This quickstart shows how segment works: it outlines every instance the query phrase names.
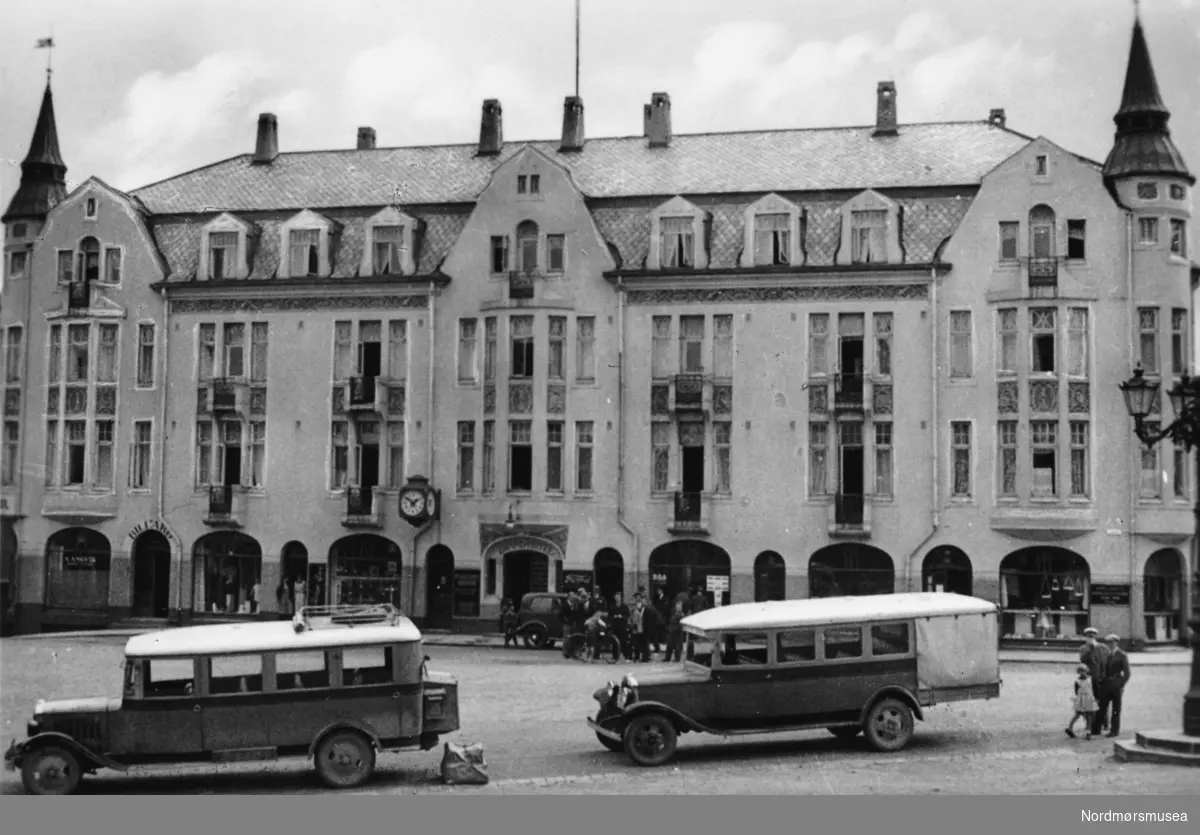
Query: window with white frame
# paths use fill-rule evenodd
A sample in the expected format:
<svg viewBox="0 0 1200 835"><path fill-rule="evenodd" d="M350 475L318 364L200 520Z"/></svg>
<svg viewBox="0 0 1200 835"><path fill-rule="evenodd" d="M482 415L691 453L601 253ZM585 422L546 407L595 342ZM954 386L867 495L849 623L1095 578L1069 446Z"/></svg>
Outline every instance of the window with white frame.
<svg viewBox="0 0 1200 835"><path fill-rule="evenodd" d="M533 467L532 463L532 421L510 421L510 437L508 454L509 462L509 492L530 492L532 488Z"/></svg>
<svg viewBox="0 0 1200 835"><path fill-rule="evenodd" d="M680 316L680 365L682 373L699 373L703 371L704 316Z"/></svg>
<svg viewBox="0 0 1200 835"><path fill-rule="evenodd" d="M999 496L1004 497L1017 497L1017 421L1005 420L998 423L999 459Z"/></svg>
<svg viewBox="0 0 1200 835"><path fill-rule="evenodd" d="M87 434L87 422L83 420L70 420L65 422L65 445L63 463L63 485L69 487L82 487L85 477Z"/></svg>
<svg viewBox="0 0 1200 835"><path fill-rule="evenodd" d="M1013 221L1000 221L999 226L999 242L1000 252L999 257L1001 261L1016 261L1018 256L1019 222Z"/></svg>
<svg viewBox="0 0 1200 835"><path fill-rule="evenodd" d="M510 357L511 363L510 378L532 378L534 374L534 349L533 316L513 316L510 320L511 335L510 348Z"/></svg>
<svg viewBox="0 0 1200 835"><path fill-rule="evenodd" d="M563 380L565 376L565 355L566 317L556 316L549 316L548 364L548 379L553 380Z"/></svg>
<svg viewBox="0 0 1200 835"><path fill-rule="evenodd" d="M785 213L756 214L754 219L755 229L755 265L785 265L790 263L790 216Z"/></svg>
<svg viewBox="0 0 1200 835"><path fill-rule="evenodd" d="M353 469L349 477L348 485L366 488L363 482L366 469L365 463L369 461L374 465L373 470L377 468L379 461L380 439L380 426L378 422L373 421L361 421L352 427Z"/></svg>
<svg viewBox="0 0 1200 835"><path fill-rule="evenodd" d="M1087 308L1072 307L1068 309L1067 352L1067 374L1073 376L1084 377L1088 375L1088 355L1089 335L1088 312Z"/></svg>
<svg viewBox="0 0 1200 835"><path fill-rule="evenodd" d="M256 420L248 423L249 468L247 485L252 488L265 488L266 442L266 421Z"/></svg>
<svg viewBox="0 0 1200 835"><path fill-rule="evenodd" d="M250 381L254 383L266 383L268 370L269 328L267 322L252 322L251 326L250 363Z"/></svg>
<svg viewBox="0 0 1200 835"><path fill-rule="evenodd" d="M564 488L564 423L560 421L548 421L547 426L547 452L546 471L547 477L546 488L548 492L562 492Z"/></svg>
<svg viewBox="0 0 1200 835"><path fill-rule="evenodd" d="M1037 155L1035 159L1035 172L1037 176L1046 176L1048 173L1048 155Z"/></svg>
<svg viewBox="0 0 1200 835"><path fill-rule="evenodd" d="M1140 444L1141 463L1140 474L1140 498L1147 499L1156 499L1161 498L1162 481L1162 473L1159 458L1159 447L1155 445ZM1152 433L1159 431L1160 425L1158 421L1145 421L1146 431Z"/></svg>
<svg viewBox="0 0 1200 835"><path fill-rule="evenodd" d="M59 420L55 417L47 421L46 432L44 487L51 488L57 485L58 467L58 440Z"/></svg>
<svg viewBox="0 0 1200 835"><path fill-rule="evenodd" d="M497 329L497 317L485 317L485 337L483 377L486 382L495 381L496 375L498 340Z"/></svg>
<svg viewBox="0 0 1200 835"><path fill-rule="evenodd" d="M51 384L59 383L62 373L62 325L55 324L50 326L49 333L47 382Z"/></svg>
<svg viewBox="0 0 1200 835"><path fill-rule="evenodd" d="M223 372L222 376L232 378L241 378L245 376L245 326L239 323L226 323L223 328Z"/></svg>
<svg viewBox="0 0 1200 835"><path fill-rule="evenodd" d="M972 466L971 462L972 442L972 427L970 421L952 421L951 426L952 460L951 464L952 478L952 488L951 495L958 499L969 499L972 495Z"/></svg>
<svg viewBox="0 0 1200 835"><path fill-rule="evenodd" d="M851 259L853 263L878 263L887 261L887 220L888 212L884 210L851 211Z"/></svg>
<svg viewBox="0 0 1200 835"><path fill-rule="evenodd" d="M692 267L695 261L694 221L692 217L661 217L660 222L660 264L662 268Z"/></svg>
<svg viewBox="0 0 1200 835"><path fill-rule="evenodd" d="M391 421L387 425L388 479L387 484L390 489L399 489L404 483L405 426L404 421Z"/></svg>
<svg viewBox="0 0 1200 835"><path fill-rule="evenodd" d="M20 424L16 421L5 420L4 425L4 437L3 460L0 464L0 484L11 487L17 483L17 468L19 452Z"/></svg>
<svg viewBox="0 0 1200 835"><path fill-rule="evenodd" d="M74 271L73 267L74 259L74 253L69 250L60 250L57 254L57 272L58 282L62 284L69 284L73 282L74 276Z"/></svg>
<svg viewBox="0 0 1200 835"><path fill-rule="evenodd" d="M482 491L486 496L495 493L495 420L485 420L483 424L482 479Z"/></svg>
<svg viewBox="0 0 1200 835"><path fill-rule="evenodd" d="M9 383L20 383L22 375L23 326L15 325L6 329L4 349L4 380Z"/></svg>
<svg viewBox="0 0 1200 835"><path fill-rule="evenodd" d="M208 277L215 280L236 278L237 266L238 232L210 232L209 236L208 249Z"/></svg>
<svg viewBox="0 0 1200 835"><path fill-rule="evenodd" d="M104 282L114 285L120 284L121 280L122 256L122 252L120 248L114 247L107 247L105 250Z"/></svg>
<svg viewBox="0 0 1200 835"><path fill-rule="evenodd" d="M1074 260L1084 260L1086 256L1086 221L1082 219L1068 219L1067 224L1068 241L1067 258Z"/></svg>
<svg viewBox="0 0 1200 835"><path fill-rule="evenodd" d="M138 340L137 373L136 383L138 387L146 388L153 387L155 383L155 325L151 323L139 323L138 328Z"/></svg>
<svg viewBox="0 0 1200 835"><path fill-rule="evenodd" d="M491 236L490 243L490 261L492 274L502 274L508 271L509 267L509 238L506 236Z"/></svg>
<svg viewBox="0 0 1200 835"><path fill-rule="evenodd" d="M828 424L823 422L814 422L809 424L809 494L814 497L828 494L829 475L828 470Z"/></svg>
<svg viewBox="0 0 1200 835"><path fill-rule="evenodd" d="M1050 207L1043 205L1039 205L1032 208L1029 217L1030 239L1030 255L1034 258L1050 258L1056 254L1055 235L1056 215Z"/></svg>
<svg viewBox="0 0 1200 835"><path fill-rule="evenodd" d="M518 266L519 270L526 272L535 272L538 267L539 234L537 223L527 220L518 224L516 231Z"/></svg>
<svg viewBox="0 0 1200 835"><path fill-rule="evenodd" d="M999 310L997 314L997 327L998 331L997 372L1003 374L1016 374L1018 329L1017 310L1010 308Z"/></svg>
<svg viewBox="0 0 1200 835"><path fill-rule="evenodd" d="M555 234L546 236L547 246L547 270L551 273L562 273L565 269L565 236L562 234Z"/></svg>
<svg viewBox="0 0 1200 835"><path fill-rule="evenodd" d="M334 350L333 377L334 381L343 381L348 380L353 369L352 338L352 323L348 321L336 321L334 325Z"/></svg>
<svg viewBox="0 0 1200 835"><path fill-rule="evenodd" d="M581 316L576 318L576 332L577 352L575 373L577 383L590 383L595 381L595 316Z"/></svg>
<svg viewBox="0 0 1200 835"><path fill-rule="evenodd" d="M540 174L531 174L529 178L529 194L540 194Z"/></svg>
<svg viewBox="0 0 1200 835"><path fill-rule="evenodd" d="M1159 370L1158 351L1158 309L1146 307L1138 309L1139 333L1139 360L1147 374L1157 374Z"/></svg>
<svg viewBox="0 0 1200 835"><path fill-rule="evenodd" d="M212 454L213 436L213 424L208 418L199 418L196 425L196 456L195 461L196 487L205 487L215 483L215 477Z"/></svg>
<svg viewBox="0 0 1200 835"><path fill-rule="evenodd" d="M245 479L242 470L243 459L242 452L244 434L242 420L228 419L219 422L218 427L216 466L217 484L244 485ZM233 470L236 461L237 472Z"/></svg>
<svg viewBox="0 0 1200 835"><path fill-rule="evenodd" d="M1034 308L1030 310L1031 316L1031 345L1032 357L1031 368L1034 373L1052 373L1056 372L1057 347L1057 312L1055 308Z"/></svg>
<svg viewBox="0 0 1200 835"><path fill-rule="evenodd" d="M1157 244L1159 237L1159 223L1158 218L1152 217L1141 217L1138 222L1139 236L1139 243L1146 245Z"/></svg>
<svg viewBox="0 0 1200 835"><path fill-rule="evenodd" d="M960 379L973 377L973 366L972 345L973 339L971 310L955 310L950 312L950 377Z"/></svg>
<svg viewBox="0 0 1200 835"><path fill-rule="evenodd" d="M382 225L372 227L372 269L374 275L389 275L401 273L401 252L403 227L394 225L388 226Z"/></svg>
<svg viewBox="0 0 1200 835"><path fill-rule="evenodd" d="M1087 498L1090 492L1089 447L1089 425L1087 421L1070 421L1070 439L1071 477L1070 496L1074 498Z"/></svg>
<svg viewBox="0 0 1200 835"><path fill-rule="evenodd" d="M197 376L199 381L207 381L214 378L216 362L216 337L215 324L205 323L198 327L198 359Z"/></svg>
<svg viewBox="0 0 1200 835"><path fill-rule="evenodd" d="M117 350L118 326L114 324L100 324L98 328L98 338L96 372L96 382L109 383L116 381L117 365Z"/></svg>
<svg viewBox="0 0 1200 835"><path fill-rule="evenodd" d="M477 319L471 318L459 320L458 373L458 382L465 384L472 384L476 382Z"/></svg>
<svg viewBox="0 0 1200 835"><path fill-rule="evenodd" d="M1192 347L1188 339L1188 309L1172 308L1172 369L1174 374L1182 374L1189 371L1189 358Z"/></svg>
<svg viewBox="0 0 1200 835"><path fill-rule="evenodd" d="M1189 499L1189 480L1188 476L1190 455L1185 448L1177 444L1172 444L1174 469L1174 495L1176 499Z"/></svg>
<svg viewBox="0 0 1200 835"><path fill-rule="evenodd" d="M828 373L828 343L829 315L822 313L814 313L809 315L809 375L824 375Z"/></svg>
<svg viewBox="0 0 1200 835"><path fill-rule="evenodd" d="M89 375L90 326L85 324L74 324L68 326L68 357L66 378L68 382L88 382Z"/></svg>
<svg viewBox="0 0 1200 835"><path fill-rule="evenodd" d="M656 422L651 424L651 447L652 491L661 493L669 490L670 476L669 460L670 446L670 424L663 422Z"/></svg>
<svg viewBox="0 0 1200 835"><path fill-rule="evenodd" d="M889 378L892 374L893 313L873 313L873 322L875 338L875 371L878 376Z"/></svg>
<svg viewBox="0 0 1200 835"><path fill-rule="evenodd" d="M131 446L129 481L129 487L136 490L146 489L150 488L150 479L152 455L152 423L148 421L135 421L133 427L133 434Z"/></svg>
<svg viewBox="0 0 1200 835"><path fill-rule="evenodd" d="M1054 421L1031 421L1030 427L1031 431L1032 485L1032 495L1036 498L1052 498L1057 496L1058 423Z"/></svg>
<svg viewBox="0 0 1200 835"><path fill-rule="evenodd" d="M459 421L458 425L457 474L456 489L460 492L471 492L474 488L475 450L475 423L471 421Z"/></svg>
<svg viewBox="0 0 1200 835"><path fill-rule="evenodd" d="M726 495L731 494L732 466L732 423L728 421L719 421L713 423L714 439L714 462L715 466L714 493Z"/></svg>
<svg viewBox="0 0 1200 835"><path fill-rule="evenodd" d="M331 429L331 459L330 488L334 490L344 489L347 485L349 476L349 429L347 421L333 421Z"/></svg>
<svg viewBox="0 0 1200 835"><path fill-rule="evenodd" d="M590 493L593 488L594 442L594 423L590 421L576 421L576 478L575 491L582 493Z"/></svg>
<svg viewBox="0 0 1200 835"><path fill-rule="evenodd" d="M404 382L407 377L408 355L407 326L407 320L391 320L388 324L388 378L395 382Z"/></svg>
<svg viewBox="0 0 1200 835"><path fill-rule="evenodd" d="M1136 186L1136 192L1138 199L1145 200L1154 200L1158 198L1158 188L1156 183L1150 182L1139 182Z"/></svg>
<svg viewBox="0 0 1200 835"><path fill-rule="evenodd" d="M713 376L719 379L728 379L733 377L733 363L734 359L733 340L733 315L713 315Z"/></svg>
<svg viewBox="0 0 1200 835"><path fill-rule="evenodd" d="M667 378L671 372L670 350L671 342L671 316L653 316L652 321L652 374L654 378Z"/></svg>
<svg viewBox="0 0 1200 835"><path fill-rule="evenodd" d="M80 250L78 274L80 280L88 282L99 282L101 278L101 248L98 240L93 237L84 237L80 243Z"/></svg>
<svg viewBox="0 0 1200 835"><path fill-rule="evenodd" d="M875 486L873 491L878 498L892 499L894 490L893 483L894 459L893 424L889 422L876 422L874 427Z"/></svg>
<svg viewBox="0 0 1200 835"><path fill-rule="evenodd" d="M27 271L28 257L28 252L21 250L10 252L9 261L9 278L17 279L25 277Z"/></svg>
<svg viewBox="0 0 1200 835"><path fill-rule="evenodd" d="M1181 258L1186 258L1188 253L1187 248L1186 223L1181 219L1170 219L1170 230L1169 247L1171 254L1175 255Z"/></svg>
<svg viewBox="0 0 1200 835"><path fill-rule="evenodd" d="M97 211L98 201L93 197L88 197L85 202L85 219L95 219L97 216Z"/></svg>

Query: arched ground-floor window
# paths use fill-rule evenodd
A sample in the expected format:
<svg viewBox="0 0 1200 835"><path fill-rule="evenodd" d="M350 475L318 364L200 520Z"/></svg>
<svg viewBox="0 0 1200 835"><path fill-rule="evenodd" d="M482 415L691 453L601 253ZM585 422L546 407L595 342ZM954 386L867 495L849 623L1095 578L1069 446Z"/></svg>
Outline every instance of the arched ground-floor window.
<svg viewBox="0 0 1200 835"><path fill-rule="evenodd" d="M756 557L754 568L755 590L755 602L786 599L786 565L782 556L773 551L764 551Z"/></svg>
<svg viewBox="0 0 1200 835"><path fill-rule="evenodd" d="M194 604L196 613L256 615L263 599L261 584L262 568L262 556L261 547L255 538L243 533L232 531L220 531L200 537L193 546Z"/></svg>
<svg viewBox="0 0 1200 835"><path fill-rule="evenodd" d="M895 584L894 566L891 557L879 548L859 543L843 543L822 548L812 555L809 562L809 575L810 597L857 596L893 593Z"/></svg>
<svg viewBox="0 0 1200 835"><path fill-rule="evenodd" d="M48 538L46 554L46 607L52 609L70 609L77 613L106 611L109 605L111 547L107 537L95 530L83 527L74 527L58 531Z"/></svg>
<svg viewBox="0 0 1200 835"><path fill-rule="evenodd" d="M1173 549L1161 549L1150 556L1145 565L1143 576L1143 611L1145 622L1145 637L1148 642L1172 642L1180 640L1180 630L1183 612L1184 584L1184 561L1179 552Z"/></svg>
<svg viewBox="0 0 1200 835"><path fill-rule="evenodd" d="M1032 639L1078 638L1090 622L1090 567L1082 556L1065 548L1050 546L1035 546L1018 550L1004 557L1000 565L1000 603L1002 611L1001 634L1005 638Z"/></svg>
<svg viewBox="0 0 1200 835"><path fill-rule="evenodd" d="M952 546L940 546L929 552L924 559L922 569L922 590L929 592L948 592L971 596L973 587L973 570L969 557L959 548Z"/></svg>
<svg viewBox="0 0 1200 835"><path fill-rule="evenodd" d="M332 577L331 604L366 604L389 603L401 609L401 552L399 547L389 539L373 534L355 534L338 539L330 548L328 564ZM313 598L312 603L321 602Z"/></svg>

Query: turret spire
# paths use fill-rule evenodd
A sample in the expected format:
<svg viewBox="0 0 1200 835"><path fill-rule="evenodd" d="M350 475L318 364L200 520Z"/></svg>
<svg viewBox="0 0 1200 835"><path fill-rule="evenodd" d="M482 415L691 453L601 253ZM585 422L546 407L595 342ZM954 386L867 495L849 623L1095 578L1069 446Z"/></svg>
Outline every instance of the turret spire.
<svg viewBox="0 0 1200 835"><path fill-rule="evenodd" d="M20 185L2 219L3 223L20 218L41 219L66 196L65 174L67 169L60 152L50 84L47 82L28 153L21 164L22 174Z"/></svg>

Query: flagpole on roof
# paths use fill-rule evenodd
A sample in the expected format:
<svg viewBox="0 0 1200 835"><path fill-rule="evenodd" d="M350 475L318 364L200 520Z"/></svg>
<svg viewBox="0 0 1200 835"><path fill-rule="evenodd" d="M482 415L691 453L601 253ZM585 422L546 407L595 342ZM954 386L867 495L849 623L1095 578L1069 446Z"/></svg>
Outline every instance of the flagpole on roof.
<svg viewBox="0 0 1200 835"><path fill-rule="evenodd" d="M580 91L580 0L576 0L575 7L575 94L578 98Z"/></svg>

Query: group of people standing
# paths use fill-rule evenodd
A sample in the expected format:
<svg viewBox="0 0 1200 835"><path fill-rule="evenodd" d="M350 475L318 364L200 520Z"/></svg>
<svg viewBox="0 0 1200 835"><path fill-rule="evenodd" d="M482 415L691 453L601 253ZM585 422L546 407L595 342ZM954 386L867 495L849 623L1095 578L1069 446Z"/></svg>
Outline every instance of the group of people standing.
<svg viewBox="0 0 1200 835"><path fill-rule="evenodd" d="M1127 655L1120 647L1120 637L1115 634L1108 634L1101 643L1097 628L1089 627L1085 630L1085 642L1080 651L1080 660L1074 685L1073 716L1066 730L1068 736L1075 739L1074 724L1082 718L1087 740L1106 731L1108 737L1117 737L1119 733L1123 691L1130 678L1130 667Z"/></svg>
<svg viewBox="0 0 1200 835"><path fill-rule="evenodd" d="M685 589L670 600L661 588L656 589L652 598L643 585L635 592L632 605L626 605L622 591L615 592L610 606L598 587L590 592L585 588L570 590L566 601L559 612L564 634L582 633L586 635L589 661L593 656L597 637L605 628L620 641L623 653L636 662L648 662L665 646L664 661L682 659L682 618L711 607L711 603L700 587ZM568 654L564 641L563 653Z"/></svg>

